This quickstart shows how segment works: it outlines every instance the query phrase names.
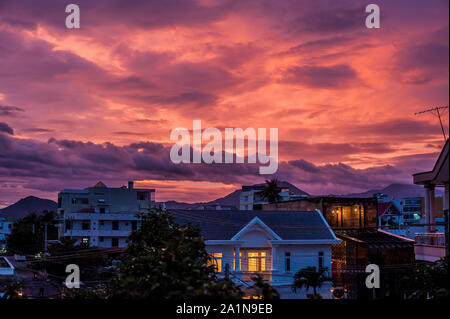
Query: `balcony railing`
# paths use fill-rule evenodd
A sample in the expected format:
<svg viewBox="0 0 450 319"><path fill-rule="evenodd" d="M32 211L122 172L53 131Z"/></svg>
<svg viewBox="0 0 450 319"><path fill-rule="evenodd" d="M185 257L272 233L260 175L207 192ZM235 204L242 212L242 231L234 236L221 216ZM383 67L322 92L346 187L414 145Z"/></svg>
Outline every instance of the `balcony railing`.
<svg viewBox="0 0 450 319"><path fill-rule="evenodd" d="M415 236L415 241L416 245L422 245L437 246L441 246L445 247L445 233L441 233L437 232L438 233L416 233Z"/></svg>

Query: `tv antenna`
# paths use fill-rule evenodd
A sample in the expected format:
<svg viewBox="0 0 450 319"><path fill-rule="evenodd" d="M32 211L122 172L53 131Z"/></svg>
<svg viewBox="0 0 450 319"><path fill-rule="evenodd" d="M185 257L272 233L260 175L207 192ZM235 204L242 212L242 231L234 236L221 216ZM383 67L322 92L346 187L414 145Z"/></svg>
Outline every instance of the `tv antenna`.
<svg viewBox="0 0 450 319"><path fill-rule="evenodd" d="M444 137L444 141L446 142L447 140L444 128L442 123L441 114L444 114L445 111L440 112L440 110L448 110L449 106L437 106L439 107L435 107L418 112L414 113L416 115L427 113L430 113L436 116L437 115L439 119L442 132ZM436 114L434 113L435 111L436 113Z"/></svg>

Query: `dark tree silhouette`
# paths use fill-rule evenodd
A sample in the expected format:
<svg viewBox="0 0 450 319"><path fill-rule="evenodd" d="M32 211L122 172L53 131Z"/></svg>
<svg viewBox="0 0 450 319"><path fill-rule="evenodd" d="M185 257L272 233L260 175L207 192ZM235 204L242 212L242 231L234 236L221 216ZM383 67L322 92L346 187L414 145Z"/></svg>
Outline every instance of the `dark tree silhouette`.
<svg viewBox="0 0 450 319"><path fill-rule="evenodd" d="M265 198L269 203L273 203L278 202L281 200L281 196L278 194L281 192L281 188L278 185L278 180L276 179L272 179L270 180L266 180L266 184L264 188L261 192L260 194L264 200Z"/></svg>
<svg viewBox="0 0 450 319"><path fill-rule="evenodd" d="M324 282L333 280L326 275L328 271L327 267L321 268L318 271L317 268L313 266L310 266L299 270L294 276L294 282L292 285L292 290L296 293L298 289L305 287L308 291L312 286L313 290L313 295L308 297L312 299L319 299L322 297L317 292L317 288L320 288Z"/></svg>

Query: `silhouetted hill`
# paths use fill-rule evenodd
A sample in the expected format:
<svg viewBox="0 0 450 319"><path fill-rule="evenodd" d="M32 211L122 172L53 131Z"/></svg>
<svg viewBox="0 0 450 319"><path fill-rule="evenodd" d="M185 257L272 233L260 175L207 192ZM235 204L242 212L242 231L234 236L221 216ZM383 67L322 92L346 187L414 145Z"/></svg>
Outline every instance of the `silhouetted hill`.
<svg viewBox="0 0 450 319"><path fill-rule="evenodd" d="M223 197L205 203L205 202L194 203L192 204L174 201L169 201L165 202L167 209L193 209L198 206L203 205L213 204L228 205L234 206L239 210L240 202L240 197L242 190L238 189ZM278 186L285 188L289 188L290 192L296 195L310 195L292 184L284 181L280 181ZM255 184L258 185L265 185L263 184Z"/></svg>
<svg viewBox="0 0 450 319"><path fill-rule="evenodd" d="M400 199L406 197L425 196L425 191L423 186L412 184L392 184L382 189L375 189L360 193L348 194L344 196L355 197L372 197L374 193L382 193L387 195L391 199ZM436 188L436 196L442 196L443 192Z"/></svg>
<svg viewBox="0 0 450 319"><path fill-rule="evenodd" d="M31 196L24 198L13 204L0 210L0 216L6 217L10 217L14 219L18 219L22 218L32 212L41 213L46 210L51 211L56 211L57 207L57 203L51 200L38 198L39 197Z"/></svg>

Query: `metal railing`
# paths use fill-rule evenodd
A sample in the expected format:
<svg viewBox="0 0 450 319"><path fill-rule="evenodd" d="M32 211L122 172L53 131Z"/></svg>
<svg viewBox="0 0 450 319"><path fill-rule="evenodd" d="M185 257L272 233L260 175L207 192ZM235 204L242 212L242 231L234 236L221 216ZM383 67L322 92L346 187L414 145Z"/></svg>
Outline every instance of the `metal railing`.
<svg viewBox="0 0 450 319"><path fill-rule="evenodd" d="M421 245L440 246L445 247L445 233L437 232L435 233L416 233L415 236L415 242L417 245Z"/></svg>

